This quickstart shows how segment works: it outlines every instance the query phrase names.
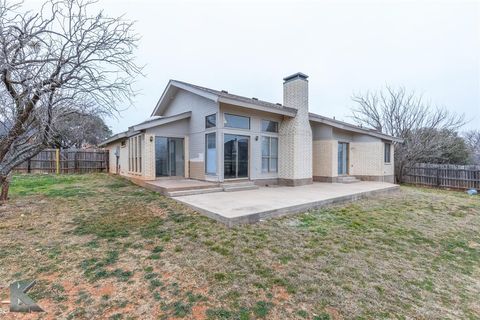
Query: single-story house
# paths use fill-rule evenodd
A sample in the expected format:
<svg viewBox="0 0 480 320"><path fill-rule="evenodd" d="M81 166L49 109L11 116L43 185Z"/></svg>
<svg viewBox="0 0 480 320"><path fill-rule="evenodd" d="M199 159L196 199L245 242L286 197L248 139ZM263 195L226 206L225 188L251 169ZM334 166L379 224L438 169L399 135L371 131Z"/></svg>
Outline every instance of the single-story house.
<svg viewBox="0 0 480 320"><path fill-rule="evenodd" d="M224 90L219 91L171 79L148 120L132 126L127 131L114 135L100 145L110 150L110 172L131 178L146 180L154 180L160 177L180 177L220 183L233 180L249 180L259 185L276 184L294 186L309 184L314 181L329 182L340 182L352 179L394 182L394 153L393 142L402 140L377 131L357 126L309 112L308 75L297 73L283 79L283 105L232 94Z"/></svg>

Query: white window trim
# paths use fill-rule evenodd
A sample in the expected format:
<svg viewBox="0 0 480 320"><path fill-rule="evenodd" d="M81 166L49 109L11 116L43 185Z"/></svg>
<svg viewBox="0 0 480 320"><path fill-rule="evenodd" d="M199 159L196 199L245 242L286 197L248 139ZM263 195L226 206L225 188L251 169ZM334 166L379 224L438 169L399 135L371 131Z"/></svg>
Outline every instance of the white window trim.
<svg viewBox="0 0 480 320"><path fill-rule="evenodd" d="M261 169L262 173L277 173L278 171L278 162L279 158L278 151L278 147L279 141L278 137L272 136L263 135L261 138L261 149L262 147L261 154L261 158L262 162ZM269 152L268 156L264 156L263 153L263 138L267 138L269 142L268 141L269 148ZM277 143L277 155L276 157L272 156L272 139L276 139ZM270 167L270 162L272 159L276 159L277 161L276 169L274 170L273 171ZM268 168L266 171L263 167L263 161L264 159L268 159Z"/></svg>
<svg viewBox="0 0 480 320"><path fill-rule="evenodd" d="M268 119L261 119L260 122L260 130L262 133L269 134L278 134L279 132L280 126L280 122L276 120ZM277 123L277 130L276 132L266 131L263 130L263 121L273 122Z"/></svg>
<svg viewBox="0 0 480 320"><path fill-rule="evenodd" d="M252 118L249 116L241 115L228 112L224 112L223 115L223 128L232 130L236 130L251 131L252 127ZM228 115L246 118L249 120L249 126L248 128L244 128L232 127L226 125L227 121L226 116Z"/></svg>
<svg viewBox="0 0 480 320"><path fill-rule="evenodd" d="M142 154L143 151L142 144L144 140L143 135L140 134L129 138L128 141L128 169L129 173L134 174L141 174L143 168L142 163L143 159Z"/></svg>
<svg viewBox="0 0 480 320"><path fill-rule="evenodd" d="M385 142L384 145L384 154L383 152L384 159L384 163L387 164L391 164L392 150L392 144L387 142ZM389 148L388 161L386 161L386 146L389 145Z"/></svg>

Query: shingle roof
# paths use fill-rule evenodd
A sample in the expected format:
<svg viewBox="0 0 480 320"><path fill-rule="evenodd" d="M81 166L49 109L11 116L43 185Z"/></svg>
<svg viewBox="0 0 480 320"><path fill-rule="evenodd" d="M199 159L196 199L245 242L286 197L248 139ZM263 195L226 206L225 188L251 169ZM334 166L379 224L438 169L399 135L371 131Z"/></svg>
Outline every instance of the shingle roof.
<svg viewBox="0 0 480 320"><path fill-rule="evenodd" d="M243 96L232 94L227 91L223 90L217 90L200 86L177 80L172 80L174 81L211 94L228 99L243 102L260 106L265 107L272 108L281 109L293 112L297 111L296 109L287 107L279 103L274 103L262 100L255 98L251 98Z"/></svg>
<svg viewBox="0 0 480 320"><path fill-rule="evenodd" d="M383 139L401 142L403 142L403 139L391 136L374 129L362 127L342 121L330 118L313 113L309 113L310 121L320 122L331 126L349 131L359 132L364 134L377 137Z"/></svg>

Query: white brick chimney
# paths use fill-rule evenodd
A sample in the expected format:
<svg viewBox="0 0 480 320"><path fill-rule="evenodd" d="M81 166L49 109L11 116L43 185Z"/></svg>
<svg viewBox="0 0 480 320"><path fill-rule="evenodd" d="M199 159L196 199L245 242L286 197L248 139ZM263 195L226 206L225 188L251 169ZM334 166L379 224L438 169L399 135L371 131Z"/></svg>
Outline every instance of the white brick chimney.
<svg viewBox="0 0 480 320"><path fill-rule="evenodd" d="M312 183L312 132L309 120L308 101L308 76L302 73L297 73L283 79L284 81L284 100L283 104L287 107L297 109L297 114L295 118L285 117L280 126L279 133L279 179L280 184L294 186L308 184Z"/></svg>

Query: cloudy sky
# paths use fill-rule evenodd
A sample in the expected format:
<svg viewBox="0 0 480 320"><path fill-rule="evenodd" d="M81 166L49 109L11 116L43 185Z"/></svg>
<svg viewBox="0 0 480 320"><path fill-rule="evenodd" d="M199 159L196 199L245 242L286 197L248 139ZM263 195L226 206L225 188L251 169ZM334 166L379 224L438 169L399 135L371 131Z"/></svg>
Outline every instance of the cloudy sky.
<svg viewBox="0 0 480 320"><path fill-rule="evenodd" d="M137 21L136 29L142 37L138 51L138 62L145 65L146 77L139 79L135 87L141 91L134 106L122 112L119 118L107 120L114 132L125 130L129 126L144 120L149 116L169 79L176 79L229 92L274 102L282 102L282 77L300 71L310 76L310 110L316 113L349 121L352 94L381 88L387 84L393 86L404 86L421 94L434 105L443 106L453 111L463 113L471 120L466 129L480 128L480 1L474 1L241 1L209 1L99 0L98 6L110 15L126 14L127 18Z"/></svg>

